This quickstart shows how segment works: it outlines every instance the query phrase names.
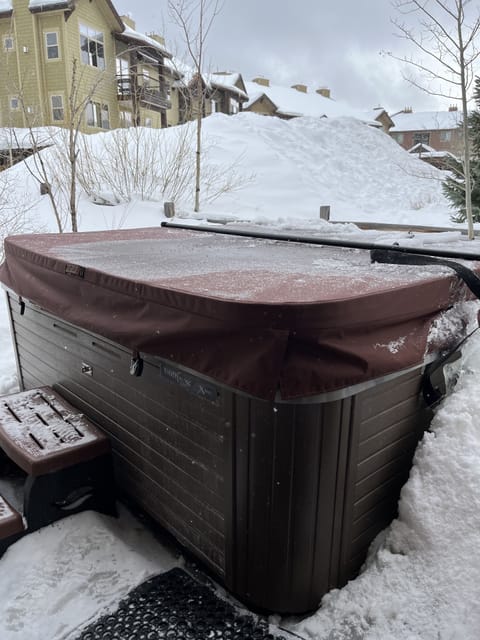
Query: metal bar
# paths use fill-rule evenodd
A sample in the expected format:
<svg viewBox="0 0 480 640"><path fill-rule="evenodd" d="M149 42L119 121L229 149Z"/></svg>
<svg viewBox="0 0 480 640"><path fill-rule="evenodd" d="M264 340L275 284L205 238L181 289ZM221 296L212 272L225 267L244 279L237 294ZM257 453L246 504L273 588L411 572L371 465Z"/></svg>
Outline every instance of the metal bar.
<svg viewBox="0 0 480 640"><path fill-rule="evenodd" d="M404 247L396 245L390 245L353 241L333 239L323 237L292 235L276 233L267 233L259 231L254 231L226 229L222 229L213 226L197 225L184 225L184 224L162 221L160 226L164 227L243 237L274 240L296 243L301 243L317 245L368 250L379 249L425 256L429 256L480 261L480 246L477 253L470 252L452 251L433 249L426 250L413 247ZM475 241L468 241L472 243Z"/></svg>

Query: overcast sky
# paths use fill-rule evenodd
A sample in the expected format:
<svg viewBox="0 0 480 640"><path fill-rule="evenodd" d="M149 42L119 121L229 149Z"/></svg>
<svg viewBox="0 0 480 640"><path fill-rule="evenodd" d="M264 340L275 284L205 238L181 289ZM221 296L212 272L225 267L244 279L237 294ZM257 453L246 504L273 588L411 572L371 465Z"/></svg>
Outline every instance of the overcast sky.
<svg viewBox="0 0 480 640"><path fill-rule="evenodd" d="M330 87L332 97L366 110L381 105L392 113L410 105L414 110L447 109L452 100L434 98L413 87L401 77L403 65L380 53L388 50L400 54L405 43L395 35L396 30L391 20L396 14L389 0L261 0L225 0L222 11L215 20L206 47L211 69L239 71L246 81L260 75L270 79L271 83L289 86L296 83L306 84L311 89ZM167 0L113 0L119 13L128 13L136 22L136 29L142 32L156 32L165 36L167 48L180 55L184 45L168 13Z"/></svg>

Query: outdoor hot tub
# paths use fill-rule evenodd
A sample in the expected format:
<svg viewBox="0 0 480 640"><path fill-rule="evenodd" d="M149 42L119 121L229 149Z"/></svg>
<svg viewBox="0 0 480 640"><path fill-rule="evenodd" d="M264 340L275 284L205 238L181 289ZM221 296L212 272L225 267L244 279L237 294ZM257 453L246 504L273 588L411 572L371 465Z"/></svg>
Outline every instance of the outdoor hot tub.
<svg viewBox="0 0 480 640"><path fill-rule="evenodd" d="M407 478L415 448L431 417L422 397L423 371L438 351L451 346L459 336L447 336L445 344L432 345L427 340L433 321L467 295L466 287L446 269L371 264L368 251L169 228L67 234L26 235L7 238L0 278L7 290L21 386L26 389L49 384L104 429L111 438L117 486L194 554L237 598L261 610L296 613L314 609L329 588L341 586L358 572L372 539L395 517L400 489Z"/></svg>

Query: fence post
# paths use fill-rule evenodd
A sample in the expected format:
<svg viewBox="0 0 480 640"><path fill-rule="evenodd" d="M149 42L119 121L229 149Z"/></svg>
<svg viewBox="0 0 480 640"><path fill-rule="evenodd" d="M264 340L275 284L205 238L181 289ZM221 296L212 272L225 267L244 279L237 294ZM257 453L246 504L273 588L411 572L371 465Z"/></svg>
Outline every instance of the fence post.
<svg viewBox="0 0 480 640"><path fill-rule="evenodd" d="M328 205L322 205L324 206L320 206L320 219L322 219L328 221L330 220L330 206Z"/></svg>
<svg viewBox="0 0 480 640"><path fill-rule="evenodd" d="M174 202L164 202L164 214L166 218L173 218L175 215L175 207Z"/></svg>

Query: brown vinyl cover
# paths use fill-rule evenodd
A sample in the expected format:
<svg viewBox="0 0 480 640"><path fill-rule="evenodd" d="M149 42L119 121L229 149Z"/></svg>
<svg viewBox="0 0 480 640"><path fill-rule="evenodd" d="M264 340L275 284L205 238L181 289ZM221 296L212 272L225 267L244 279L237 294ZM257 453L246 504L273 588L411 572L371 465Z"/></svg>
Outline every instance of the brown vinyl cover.
<svg viewBox="0 0 480 640"><path fill-rule="evenodd" d="M370 264L369 252L165 228L154 228L84 233L11 236L5 240L5 259L0 268L0 279L6 287L62 319L141 353L157 355L196 371L230 387L263 399L273 399L279 390L282 399L307 397L365 382L421 363L425 356L429 326L438 313L467 296L464 285L447 269Z"/></svg>

